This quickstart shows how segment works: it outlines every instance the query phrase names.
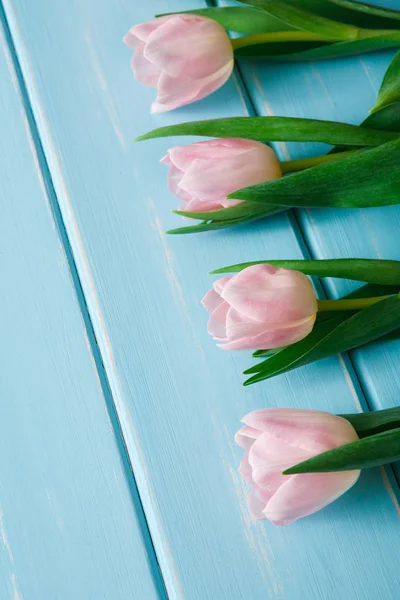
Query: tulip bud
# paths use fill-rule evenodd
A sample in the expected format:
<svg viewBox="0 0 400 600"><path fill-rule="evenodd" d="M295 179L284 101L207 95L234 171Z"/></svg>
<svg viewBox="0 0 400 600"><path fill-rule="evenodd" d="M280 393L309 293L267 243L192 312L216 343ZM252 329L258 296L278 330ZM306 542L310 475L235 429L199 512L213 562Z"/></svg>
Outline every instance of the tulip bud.
<svg viewBox="0 0 400 600"><path fill-rule="evenodd" d="M131 64L135 78L145 85L157 88L157 97L152 106L152 113L165 112L190 103L205 97L223 85L231 75L234 64L233 51L231 42L224 28L214 20L193 14L176 14L162 17L134 26L124 38L123 42L135 51Z"/></svg>
<svg viewBox="0 0 400 600"><path fill-rule="evenodd" d="M360 474L360 470L290 475L282 475L282 471L316 455L359 439L352 425L345 419L320 411L288 409L266 409L251 412L242 419L245 424L236 435L235 439L238 445L246 451L239 470L243 477L253 488L249 497L249 507L252 514L256 519L267 519L277 525L284 525L320 510L338 498L355 484Z"/></svg>
<svg viewBox="0 0 400 600"><path fill-rule="evenodd" d="M279 178L282 176L280 164L274 152L270 147L255 141L244 139L227 138L195 143L170 149L161 162L169 166L169 177L168 181L169 189L184 202L180 207L181 210L196 212L210 211L235 206L243 201L226 198L229 194L244 187Z"/></svg>
<svg viewBox="0 0 400 600"><path fill-rule="evenodd" d="M312 330L316 318L317 304L315 293L310 280L303 274L298 271L276 268L268 264L250 266L233 276L225 277L214 282L213 287L202 300L202 304L211 314L208 324L208 332L218 341L223 342L222 348L232 350L250 349L249 350L277 348L294 344L308 335Z"/></svg>

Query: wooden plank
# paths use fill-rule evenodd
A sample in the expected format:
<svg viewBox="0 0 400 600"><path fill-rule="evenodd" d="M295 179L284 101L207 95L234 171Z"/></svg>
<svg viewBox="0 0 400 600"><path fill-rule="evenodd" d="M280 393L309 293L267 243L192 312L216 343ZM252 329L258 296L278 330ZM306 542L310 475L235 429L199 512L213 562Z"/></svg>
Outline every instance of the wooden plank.
<svg viewBox="0 0 400 600"><path fill-rule="evenodd" d="M53 208L54 199L43 171L42 158L21 99L18 78L0 22L0 213L0 307L0 597L5 600L53 599L62 600L97 600L101 598L157 600L165 597L157 563L119 431L104 373L92 348L93 339L82 314Z"/></svg>
<svg viewBox="0 0 400 600"><path fill-rule="evenodd" d="M358 124L368 115L368 111L375 103L377 92L394 51L387 51L334 61L323 61L293 65L243 61L242 73L256 110L259 115L275 114L337 120ZM400 206L367 210L344 210L326 211L317 209L297 211L297 216L312 256L319 258L346 257L390 258L400 260L398 234L400 223ZM399 361L400 341L374 346L352 353L352 359L366 395L369 406L373 409L386 408L398 405L400 394ZM321 153L322 145L289 144L278 149L283 158L295 158ZM347 292L355 286L350 283L338 280L327 281L326 290L330 296L335 297ZM400 9L400 0L375 2L375 3L390 8Z"/></svg>
<svg viewBox="0 0 400 600"><path fill-rule="evenodd" d="M341 598L396 597L399 580L395 552L399 539L397 502L386 476L378 470L367 471L351 492L320 514L286 528L251 522L237 470L241 452L231 442L240 418L251 409L266 406L299 406L342 411L356 410L363 398L345 359L334 358L252 388L241 389L241 370L250 362L247 353L227 354L216 349L206 333L206 316L198 301L211 283L206 271L221 265L264 256L302 256L302 241L288 214L236 231L192 237L165 237L163 230L178 223L169 211L177 202L167 191L165 168L156 164L172 141L162 140L133 145L130 140L139 133L161 124L214 116L246 114L246 101L235 78L210 98L170 114L149 116L149 108L154 92L134 82L129 71L129 53L119 40L130 25L151 18L154 13L183 8L178 0L133 3L126 0L81 0L77 3L42 1L34 6L27 0L4 1L17 49L108 375L170 598L234 600L276 598L327 600L336 596L339 585ZM200 4L189 0L184 5L192 9Z"/></svg>

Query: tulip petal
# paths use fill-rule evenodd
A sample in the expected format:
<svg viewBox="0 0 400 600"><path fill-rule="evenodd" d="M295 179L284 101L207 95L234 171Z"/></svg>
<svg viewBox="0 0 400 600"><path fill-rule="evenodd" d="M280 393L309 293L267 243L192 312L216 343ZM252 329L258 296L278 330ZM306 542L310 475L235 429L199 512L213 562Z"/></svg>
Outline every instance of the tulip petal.
<svg viewBox="0 0 400 600"><path fill-rule="evenodd" d="M281 409L277 408L254 411L245 416L242 420L249 427L267 433L281 442L285 441L290 445L309 449L313 455L356 440L358 436L354 428L346 419L321 411L314 411L298 409ZM297 460L293 464L301 461Z"/></svg>
<svg viewBox="0 0 400 600"><path fill-rule="evenodd" d="M264 332L265 328L265 323L255 320L243 315L233 308L230 308L227 317L226 325L227 329L227 338L231 341L240 340L244 338L253 338Z"/></svg>
<svg viewBox="0 0 400 600"><path fill-rule="evenodd" d="M184 173L173 165L171 165L168 172L168 187L171 192L176 196L185 202L189 202L193 198L191 194L187 193L186 191L181 188L180 184L183 174ZM165 159L162 160L165 162Z"/></svg>
<svg viewBox="0 0 400 600"><path fill-rule="evenodd" d="M231 276L227 276L216 280L213 284L213 289L219 294L220 294L231 278Z"/></svg>
<svg viewBox="0 0 400 600"><path fill-rule="evenodd" d="M247 483L252 484L253 484L252 473L252 469L248 461L248 459L247 452L242 459L238 470Z"/></svg>
<svg viewBox="0 0 400 600"><path fill-rule="evenodd" d="M259 143L251 140L236 138L222 138L201 142L197 142L184 146L178 146L171 148L168 152L171 162L182 171L186 170L194 159L227 159L235 156L242 155Z"/></svg>
<svg viewBox="0 0 400 600"><path fill-rule="evenodd" d="M220 200L220 203L223 208L230 208L234 206L236 206L243 203L243 201L241 200L236 200L225 198Z"/></svg>
<svg viewBox="0 0 400 600"><path fill-rule="evenodd" d="M264 512L266 506L269 500L270 495L262 490L258 488L253 488L248 497L248 504L250 512L254 518L260 520L265 519Z"/></svg>
<svg viewBox="0 0 400 600"><path fill-rule="evenodd" d="M233 52L231 43L224 28L213 20L195 15L180 14L172 16L150 34L147 40L145 55L151 62L155 64L164 72L174 77L185 75L192 79L203 79L218 71L227 63L233 60Z"/></svg>
<svg viewBox="0 0 400 600"><path fill-rule="evenodd" d="M296 343L308 335L312 330L315 320L316 315L313 315L297 322L273 326L269 327L265 326L263 332L258 335L252 335L253 331L251 331L251 335L242 337L219 346L225 350L253 350L269 348L272 349L287 346Z"/></svg>
<svg viewBox="0 0 400 600"><path fill-rule="evenodd" d="M317 301L311 282L305 275L299 272L276 268L268 264L250 266L233 276L228 286L224 289L223 296L226 301L239 312L253 319L259 320L269 324L276 323L286 323L310 316L317 312Z"/></svg>
<svg viewBox="0 0 400 600"><path fill-rule="evenodd" d="M360 471L343 471L335 473L318 473L289 476L287 481L275 493L268 502L263 512L264 517L277 525L285 525L300 518L311 514L323 508L338 498L354 485L359 477Z"/></svg>
<svg viewBox="0 0 400 600"><path fill-rule="evenodd" d="M229 63L216 72L206 78L199 80L190 79L186 76L176 77L172 77L165 73L162 74L158 82L158 92L156 100L152 103L152 112L155 113L165 112L201 99L213 92L223 85L230 77L233 67L233 62Z"/></svg>
<svg viewBox="0 0 400 600"><path fill-rule="evenodd" d="M279 163L273 151L262 143L243 152L236 153L219 160L205 156L201 157L196 156L187 167L182 178L181 185L185 190L190 190L193 195L206 199L216 198L224 198L234 191L250 185L254 185L271 179L275 179L281 176ZM270 152L273 158L276 174L270 164Z"/></svg>
<svg viewBox="0 0 400 600"><path fill-rule="evenodd" d="M266 473L279 473L292 466L309 458L318 452L314 452L302 439L304 446L297 445L294 440L292 445L287 439L282 439L265 431L252 445L249 451L249 462L254 470L261 469Z"/></svg>
<svg viewBox="0 0 400 600"><path fill-rule="evenodd" d="M254 442L262 433L258 430L248 426L244 426L238 431L235 436L235 442L241 447L245 449L249 449Z"/></svg>
<svg viewBox="0 0 400 600"><path fill-rule="evenodd" d="M282 475L281 473L272 473L267 471L261 467L254 469L249 462L249 468L251 471L251 476L253 484L271 497L278 490L281 485L287 481L287 477Z"/></svg>
<svg viewBox="0 0 400 600"><path fill-rule="evenodd" d="M184 210L190 212L207 212L221 209L223 207L219 203L211 201L206 201L195 198L193 198L181 207L180 210Z"/></svg>
<svg viewBox="0 0 400 600"><path fill-rule="evenodd" d="M214 338L214 339L222 341L226 340L226 316L229 309L229 305L224 302L214 310L209 319L208 324L208 331Z"/></svg>
<svg viewBox="0 0 400 600"><path fill-rule="evenodd" d="M170 19L169 15L162 17L158 18L133 26L123 38L123 42L129 47L134 48L138 40L142 42L147 42L151 34L155 31Z"/></svg>
<svg viewBox="0 0 400 600"><path fill-rule="evenodd" d="M150 62L144 57L143 52L144 44L140 44L136 49L132 57L131 62L131 67L135 77L138 81L144 85L152 87L157 87L157 83L160 76L160 70Z"/></svg>
<svg viewBox="0 0 400 600"><path fill-rule="evenodd" d="M212 289L207 292L207 293L201 301L202 304L206 309L209 313L213 313L215 309L223 303L224 303L223 299L220 296L213 288Z"/></svg>

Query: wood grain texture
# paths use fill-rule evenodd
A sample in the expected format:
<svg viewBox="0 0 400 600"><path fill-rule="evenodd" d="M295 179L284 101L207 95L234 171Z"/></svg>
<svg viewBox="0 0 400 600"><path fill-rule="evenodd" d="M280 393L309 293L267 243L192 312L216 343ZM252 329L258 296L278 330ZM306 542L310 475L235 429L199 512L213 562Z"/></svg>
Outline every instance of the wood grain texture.
<svg viewBox="0 0 400 600"><path fill-rule="evenodd" d="M68 260L53 209L52 193L45 179L39 150L20 96L19 82L0 22L0 213L0 397L0 596L2 600L85 600L143 598L154 600L165 598L162 583L130 469L117 427L105 381L92 349L91 333L87 330L75 290Z"/></svg>
<svg viewBox="0 0 400 600"><path fill-rule="evenodd" d="M156 13L200 6L193 0L152 0L142 4L128 0L42 0L34 5L28 0L4 0L5 7L62 212L119 415L120 421L170 598L231 600L276 598L324 600L351 599L397 598L399 578L396 550L399 544L398 505L385 473L375 469L364 473L358 485L327 510L284 529L251 521L245 501L245 489L237 474L241 452L232 442L240 418L249 410L266 406L300 406L349 413L365 403L347 358L334 358L275 379L257 387L242 389L240 371L250 363L248 353L226 354L214 347L206 332L207 316L198 302L212 281L206 272L218 266L262 257L299 258L307 251L293 217L287 213L248 228L187 238L167 238L162 231L177 225L177 217L170 214L177 201L167 190L165 168L157 164L171 142L163 139L134 146L130 139L150 128L184 120L247 114L248 102L236 77L207 100L169 114L149 116L149 106L155 91L136 84L129 70L130 53L119 41L129 26L152 17ZM292 91L292 105L298 104L299 87Z"/></svg>

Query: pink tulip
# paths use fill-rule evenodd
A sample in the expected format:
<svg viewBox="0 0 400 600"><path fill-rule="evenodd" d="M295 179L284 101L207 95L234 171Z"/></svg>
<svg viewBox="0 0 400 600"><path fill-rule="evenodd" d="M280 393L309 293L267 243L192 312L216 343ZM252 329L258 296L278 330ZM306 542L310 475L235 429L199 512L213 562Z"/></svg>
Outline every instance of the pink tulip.
<svg viewBox="0 0 400 600"><path fill-rule="evenodd" d="M205 97L223 85L231 75L234 64L232 45L224 28L214 20L193 14L178 14L158 18L132 27L124 38L123 42L135 51L131 65L136 79L145 85L157 88L157 97L152 106L152 113L165 112L190 103Z"/></svg>
<svg viewBox="0 0 400 600"><path fill-rule="evenodd" d="M315 321L317 309L317 300L310 280L300 272L275 267L268 264L251 266L232 276L225 277L216 281L211 289L202 300L202 304L211 314L208 324L208 331L216 340L225 343L219 347L231 350L252 349L270 349L290 345L306 337L311 331Z"/></svg>
<svg viewBox="0 0 400 600"><path fill-rule="evenodd" d="M239 470L243 477L253 488L249 498L249 507L252 514L256 519L267 519L277 525L284 525L320 510L338 498L355 484L360 474L359 470L323 473L300 474L283 476L282 471L318 454L358 439L357 433L350 423L343 418L324 412L308 410L284 409L265 409L251 412L242 419L245 424L236 435L235 439L238 445L246 451Z"/></svg>
<svg viewBox="0 0 400 600"><path fill-rule="evenodd" d="M168 184L171 191L184 202L179 209L194 212L202 212L234 206L243 201L226 198L229 194L244 187L279 178L282 176L280 164L274 152L270 147L252 140L230 138L232 139L218 139L171 148L161 162L170 167Z"/></svg>

